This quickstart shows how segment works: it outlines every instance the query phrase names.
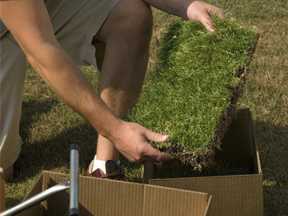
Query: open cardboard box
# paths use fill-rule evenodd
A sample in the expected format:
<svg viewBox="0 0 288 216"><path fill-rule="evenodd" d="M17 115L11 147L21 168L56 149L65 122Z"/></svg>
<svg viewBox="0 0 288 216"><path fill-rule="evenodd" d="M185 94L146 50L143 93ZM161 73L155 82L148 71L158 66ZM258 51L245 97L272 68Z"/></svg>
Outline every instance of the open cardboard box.
<svg viewBox="0 0 288 216"><path fill-rule="evenodd" d="M88 177L80 177L80 206L81 216L163 216L259 216L263 216L263 203L262 174L259 155L255 145L253 129L253 123L250 111L246 109L238 111L237 115L225 136L223 143L223 152L219 154L231 162L241 165L250 166L250 170L248 174L198 177L173 178L167 179L150 179L148 184L143 184L111 180L99 179ZM22 213L21 216L41 216L45 215L54 216L60 216L67 215L69 198L68 192L64 192L53 196L46 201ZM68 179L67 175L46 171L45 170L27 197L32 196L49 187L62 182Z"/></svg>
<svg viewBox="0 0 288 216"><path fill-rule="evenodd" d="M196 192L180 189L166 188L166 187L143 184L119 181L111 180L99 179L81 176L79 184L80 190L79 198L80 204L80 215L83 216L167 216L206 216L212 197L206 193ZM59 216L68 215L69 201L69 192L63 192L52 196L48 200L43 202L39 205L25 211L20 214L22 216ZM44 171L32 190L26 199L58 183L61 183L70 178L66 175L52 172Z"/></svg>
<svg viewBox="0 0 288 216"><path fill-rule="evenodd" d="M249 172L239 175L229 175L215 176L195 177L156 179L150 179L149 183L153 185L158 185L175 188L188 190L205 192L213 196L208 215L211 216L263 216L263 198L262 175L259 153L256 147L255 142L253 128L253 122L250 111L247 109L243 109L238 111L236 116L227 132L223 141L223 151L219 152L219 156L239 167L249 167ZM147 170L144 172L151 174L154 170ZM157 171L155 170L153 175L157 175ZM151 166L147 166L146 169L151 169Z"/></svg>

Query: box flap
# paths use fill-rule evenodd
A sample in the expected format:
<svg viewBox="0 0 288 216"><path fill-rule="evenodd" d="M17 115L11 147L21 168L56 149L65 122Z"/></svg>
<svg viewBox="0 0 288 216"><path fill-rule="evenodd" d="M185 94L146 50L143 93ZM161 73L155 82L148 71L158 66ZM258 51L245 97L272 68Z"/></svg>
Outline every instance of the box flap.
<svg viewBox="0 0 288 216"><path fill-rule="evenodd" d="M227 216L260 215L263 208L262 193L262 180L261 176L255 174L252 176L247 175L239 176L224 176L202 177L181 178L173 179L156 179L150 180L150 183L154 185L159 185L167 187L178 188L195 191L196 190L202 191L212 195L213 197L209 211L208 215L219 216ZM259 187L255 187L256 184Z"/></svg>
<svg viewBox="0 0 288 216"><path fill-rule="evenodd" d="M189 193L189 191L181 190L175 190L171 188L170 189L162 187L156 186L152 186L146 185L144 191L144 211L143 216L173 216L178 215L176 216L201 215L205 215L206 208L209 202L209 197L206 193L202 193L196 192Z"/></svg>
<svg viewBox="0 0 288 216"><path fill-rule="evenodd" d="M81 216L89 215L112 216L151 216L155 215L160 216L204 216L208 209L211 197L206 193L187 191L180 189L167 188L159 186L147 185L143 184L119 181L104 179L100 179L89 177L80 177L80 196L79 194ZM69 196L68 192L64 192L55 195L47 200L46 204L47 210L47 215L63 215L67 214L69 200ZM66 175L45 171L43 174L43 187L45 189L51 186L64 181L69 177Z"/></svg>

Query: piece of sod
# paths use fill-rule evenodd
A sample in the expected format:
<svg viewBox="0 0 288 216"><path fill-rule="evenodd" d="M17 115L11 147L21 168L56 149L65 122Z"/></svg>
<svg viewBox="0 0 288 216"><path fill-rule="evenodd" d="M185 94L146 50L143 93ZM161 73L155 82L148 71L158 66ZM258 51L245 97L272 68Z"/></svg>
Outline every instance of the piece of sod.
<svg viewBox="0 0 288 216"><path fill-rule="evenodd" d="M129 116L129 120L137 122L152 130L168 134L170 138L168 143L161 144L157 144L158 148L173 149L174 153L203 153L208 152L211 147L219 146L225 131L229 124L229 119L233 113L231 107L235 106L244 73L251 59L257 40L257 35L254 30L243 28L233 21L222 21L215 19L217 32L209 33L199 24L188 22L178 21L172 24L161 40L158 65L155 70L148 75L144 85L143 92L137 104Z"/></svg>

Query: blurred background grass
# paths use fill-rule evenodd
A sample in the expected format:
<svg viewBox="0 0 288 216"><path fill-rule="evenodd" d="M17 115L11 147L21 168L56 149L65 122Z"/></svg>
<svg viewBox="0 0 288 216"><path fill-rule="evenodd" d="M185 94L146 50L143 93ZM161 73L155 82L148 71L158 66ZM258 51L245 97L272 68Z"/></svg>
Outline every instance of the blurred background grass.
<svg viewBox="0 0 288 216"><path fill-rule="evenodd" d="M225 9L226 17L233 17L244 25L255 26L261 35L251 67L247 85L244 92L244 96L241 100L241 106L247 106L252 110L255 122L256 141L260 148L264 174L265 214L271 216L281 216L288 215L288 111L288 0L282 0L222 0L211 2ZM7 199L9 206L19 202L27 192L31 189L33 181L37 178L42 169L47 169L59 171L67 171L69 159L68 147L70 143L78 143L81 147L81 167L86 168L95 151L96 134L92 128L78 115L72 112L69 108L59 101L46 85L34 72L28 71L25 87L25 93L21 126L21 133L24 143L21 155L16 165L17 178L7 185ZM159 45L160 34L174 18L163 13L155 12L154 34L151 49L150 70L155 65L157 49ZM97 84L96 72L91 68L87 67L82 70L96 88Z"/></svg>

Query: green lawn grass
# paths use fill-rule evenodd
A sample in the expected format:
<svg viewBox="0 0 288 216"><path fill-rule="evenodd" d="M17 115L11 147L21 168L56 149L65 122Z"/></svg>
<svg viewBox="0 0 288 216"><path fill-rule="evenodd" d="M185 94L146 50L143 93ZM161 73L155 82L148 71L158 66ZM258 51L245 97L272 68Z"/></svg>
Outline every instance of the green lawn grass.
<svg viewBox="0 0 288 216"><path fill-rule="evenodd" d="M227 17L233 17L244 26L256 26L261 36L259 40L251 68L247 78L247 84L244 90L244 94L240 101L240 105L247 106L252 110L255 122L255 128L256 142L259 146L261 155L264 176L265 216L286 216L288 211L288 165L287 161L288 149L288 117L287 113L288 101L288 63L287 59L288 53L287 37L288 33L288 2L284 0L271 1L267 0L218 0L218 5L224 8ZM8 205L12 205L20 201L31 188L35 179L43 169L65 172L69 170L69 143L78 143L81 147L81 168L86 169L95 151L96 135L94 130L78 115L73 112L57 99L44 82L34 72L28 71L25 85L24 102L21 126L21 133L24 143L21 155L16 165L17 178L7 185L7 197ZM155 62L158 62L156 57L158 53L161 33L167 31L166 27L176 19L172 17L159 12L155 13L154 32L151 50L151 57L149 63L151 74L155 69ZM94 69L86 67L83 71L96 88L97 81ZM129 170L133 169L130 164Z"/></svg>
<svg viewBox="0 0 288 216"><path fill-rule="evenodd" d="M257 35L254 30L243 28L234 22L230 21L221 21L217 19L215 20L217 31L214 33L209 33L199 24L189 22L177 21L171 24L168 31L163 37L160 43L160 48L158 62L154 72L150 73L146 81L143 92L139 102L136 106L131 114L129 119L154 130L168 134L170 137L169 142L159 145L160 149L167 148L169 149L174 148L173 153L190 153L195 156L195 151L201 154L206 153L216 146L219 146L222 138L232 116L231 106L234 106L238 95L240 85L243 84L243 74L246 70L246 66L250 61L257 39Z"/></svg>

